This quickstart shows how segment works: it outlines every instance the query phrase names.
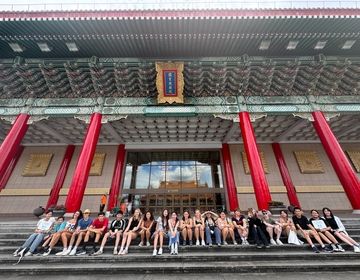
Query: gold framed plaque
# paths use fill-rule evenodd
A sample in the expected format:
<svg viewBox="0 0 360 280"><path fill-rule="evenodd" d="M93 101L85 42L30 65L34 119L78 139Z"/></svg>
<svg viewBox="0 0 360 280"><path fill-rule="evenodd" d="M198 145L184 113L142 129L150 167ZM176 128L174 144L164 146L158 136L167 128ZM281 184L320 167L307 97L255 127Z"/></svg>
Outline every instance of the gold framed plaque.
<svg viewBox="0 0 360 280"><path fill-rule="evenodd" d="M264 152L260 151L259 152L260 160L261 160L263 167L265 173L267 174L271 173L269 171L269 166L264 154ZM250 170L246 154L245 150L240 153L242 154L242 158L245 174L250 174Z"/></svg>
<svg viewBox="0 0 360 280"><path fill-rule="evenodd" d="M360 173L360 149L359 151L351 150L347 150L346 152L353 166L357 173Z"/></svg>
<svg viewBox="0 0 360 280"><path fill-rule="evenodd" d="M293 152L295 157L301 173L304 174L317 174L324 173L324 171L322 163L318 155L315 151L295 151Z"/></svg>
<svg viewBox="0 0 360 280"><path fill-rule="evenodd" d="M30 154L30 156L28 160L22 173L22 176L26 177L30 177L45 176L47 172L49 166L52 159L53 155L52 153L44 153L40 154Z"/></svg>
<svg viewBox="0 0 360 280"><path fill-rule="evenodd" d="M184 88L184 76L183 78L184 62L157 62L156 65L157 76L156 77L156 85L158 93L158 98L157 100L159 104L164 103L168 103L170 104L175 103L179 103L183 104L184 102L183 92Z"/></svg>
<svg viewBox="0 0 360 280"><path fill-rule="evenodd" d="M101 176L102 174L103 167L106 155L106 153L95 153L92 162L89 174L89 176Z"/></svg>

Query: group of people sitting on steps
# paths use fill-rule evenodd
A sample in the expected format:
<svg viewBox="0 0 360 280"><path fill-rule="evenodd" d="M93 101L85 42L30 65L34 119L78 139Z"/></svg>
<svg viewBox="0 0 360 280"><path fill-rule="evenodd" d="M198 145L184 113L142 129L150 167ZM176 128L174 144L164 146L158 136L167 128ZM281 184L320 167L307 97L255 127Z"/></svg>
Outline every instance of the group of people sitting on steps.
<svg viewBox="0 0 360 280"><path fill-rule="evenodd" d="M70 220L64 222L64 217L52 218L52 211L46 211L45 217L39 221L35 230L20 248L14 252L14 256L30 256L36 253L46 257L53 252L56 244L61 241L63 247L62 251L55 253L59 256L72 255L99 255L103 253L106 243L110 240L114 240L113 254L123 255L127 254L132 241L140 237L140 246L151 246L150 241L153 241L153 256L162 255L165 238L167 239L171 254L178 255L179 245L186 246L213 246L214 242L218 246L227 245L230 240L235 245L249 245L249 241L256 244L257 248L268 248L272 245L277 246L283 245L281 238L289 243L299 245L303 244L302 240L307 242L315 253L320 253L319 249L312 241L316 240L323 252L344 251L339 241L351 245L356 253L360 252L359 243L349 236L339 218L333 214L329 208L322 208L322 218L317 210L310 210L311 218L308 219L300 208L294 207L292 220L285 209L281 211L279 216L276 220L268 210L258 211L252 208L248 209L247 216L242 215L239 209L234 212L229 217L224 211L217 214L211 211L201 213L198 209L193 214L186 210L180 218L176 212L170 212L165 208L161 215L155 220L152 213L147 210L144 215L137 208L129 219L124 219L122 211L118 211L115 218L110 224L104 213L100 212L95 219L90 218L90 209L75 212Z"/></svg>

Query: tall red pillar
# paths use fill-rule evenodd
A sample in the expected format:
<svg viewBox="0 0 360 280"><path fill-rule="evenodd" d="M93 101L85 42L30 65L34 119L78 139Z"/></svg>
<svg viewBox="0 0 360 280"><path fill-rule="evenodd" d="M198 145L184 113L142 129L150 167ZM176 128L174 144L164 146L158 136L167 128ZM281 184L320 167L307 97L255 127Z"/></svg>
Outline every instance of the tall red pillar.
<svg viewBox="0 0 360 280"><path fill-rule="evenodd" d="M68 212L74 212L80 209L84 194L88 177L96 147L100 132L101 128L101 121L102 115L99 113L93 113L88 128L83 145L75 170L69 190L65 204L66 210Z"/></svg>
<svg viewBox="0 0 360 280"><path fill-rule="evenodd" d="M322 112L317 111L312 113L314 120L313 124L316 131L328 156L335 171L353 208L355 210L360 211L360 184L358 179L347 158L340 145L327 122Z"/></svg>
<svg viewBox="0 0 360 280"><path fill-rule="evenodd" d="M50 196L47 203L46 208L47 209L51 206L57 204L59 196L59 193L62 187L73 155L75 149L75 145L68 145L65 152L62 162L59 169L52 188L50 194Z"/></svg>
<svg viewBox="0 0 360 280"><path fill-rule="evenodd" d="M11 161L14 157L26 132L28 128L27 122L30 116L31 115L25 114L19 114L3 142L0 148L0 179L4 175Z"/></svg>
<svg viewBox="0 0 360 280"><path fill-rule="evenodd" d="M268 209L268 204L270 200L271 202L271 197L268 184L258 150L254 133L252 125L250 120L250 116L248 112L240 112L239 115L241 132L249 166L255 194L257 203L259 209Z"/></svg>
<svg viewBox="0 0 360 280"><path fill-rule="evenodd" d="M117 205L117 201L120 193L121 191L121 183L124 165L125 165L125 156L126 152L124 144L120 144L118 147L117 156L114 169L112 181L111 186L109 193L109 198L107 208L108 211L110 211Z"/></svg>
<svg viewBox="0 0 360 280"><path fill-rule="evenodd" d="M0 191L5 188L6 185L17 163L17 162L21 155L24 149L24 147L20 145L19 146L13 158L12 158L8 167L1 178L0 179Z"/></svg>
<svg viewBox="0 0 360 280"><path fill-rule="evenodd" d="M296 192L296 190L291 178L290 173L286 164L281 148L279 143L273 143L272 146L275 156L280 172L282 179L287 191L287 194L290 204L294 206L301 207Z"/></svg>
<svg viewBox="0 0 360 280"><path fill-rule="evenodd" d="M222 143L222 157L224 165L224 169L227 193L229 204L230 211L234 211L239 207L238 203L236 186L234 178L230 152L229 147L229 145L224 143L223 145Z"/></svg>

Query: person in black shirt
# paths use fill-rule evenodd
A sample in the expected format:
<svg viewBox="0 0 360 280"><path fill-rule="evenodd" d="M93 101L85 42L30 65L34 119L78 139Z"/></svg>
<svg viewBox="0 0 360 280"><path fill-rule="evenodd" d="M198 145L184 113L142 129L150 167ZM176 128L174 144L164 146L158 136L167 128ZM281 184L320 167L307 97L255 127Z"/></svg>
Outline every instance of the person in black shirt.
<svg viewBox="0 0 360 280"><path fill-rule="evenodd" d="M314 245L311 239L311 237L315 238L316 240L321 246L324 251L331 251L327 248L326 248L321 239L319 235L315 229L310 223L308 219L303 215L303 211L299 207L295 207L294 210L294 214L292 218L295 226L297 230L297 234L301 237L305 239L312 248L315 253L319 253L319 252L318 248Z"/></svg>
<svg viewBox="0 0 360 280"><path fill-rule="evenodd" d="M263 230L263 226L262 221L258 218L256 209L249 208L248 211L248 219L249 231L252 235L257 245L257 248L264 248L261 244L262 242L265 247L266 248L270 248L269 243L267 239Z"/></svg>

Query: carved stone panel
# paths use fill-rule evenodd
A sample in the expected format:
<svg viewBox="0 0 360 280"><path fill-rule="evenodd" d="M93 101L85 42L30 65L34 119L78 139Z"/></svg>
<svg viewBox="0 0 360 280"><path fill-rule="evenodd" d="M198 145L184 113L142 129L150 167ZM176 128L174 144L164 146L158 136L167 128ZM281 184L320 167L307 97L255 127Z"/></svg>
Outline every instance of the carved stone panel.
<svg viewBox="0 0 360 280"><path fill-rule="evenodd" d="M44 153L42 154L30 154L30 156L24 169L22 173L22 176L31 177L41 176L45 176L47 172L49 166L53 155L52 153Z"/></svg>
<svg viewBox="0 0 360 280"><path fill-rule="evenodd" d="M94 157L92 162L90 171L89 176L101 176L102 174L103 167L106 155L106 153L95 153Z"/></svg>
<svg viewBox="0 0 360 280"><path fill-rule="evenodd" d="M351 150L347 150L346 152L349 158L357 173L360 173L360 149L359 151Z"/></svg>
<svg viewBox="0 0 360 280"><path fill-rule="evenodd" d="M294 154L301 173L304 174L315 174L324 173L324 171L322 163L318 155L315 151L294 151Z"/></svg>
<svg viewBox="0 0 360 280"><path fill-rule="evenodd" d="M263 167L265 173L267 174L271 173L269 171L269 166L264 154L264 152L260 151L259 152L260 157ZM243 151L242 154L242 158L245 174L250 174L250 170L246 154L247 153Z"/></svg>

